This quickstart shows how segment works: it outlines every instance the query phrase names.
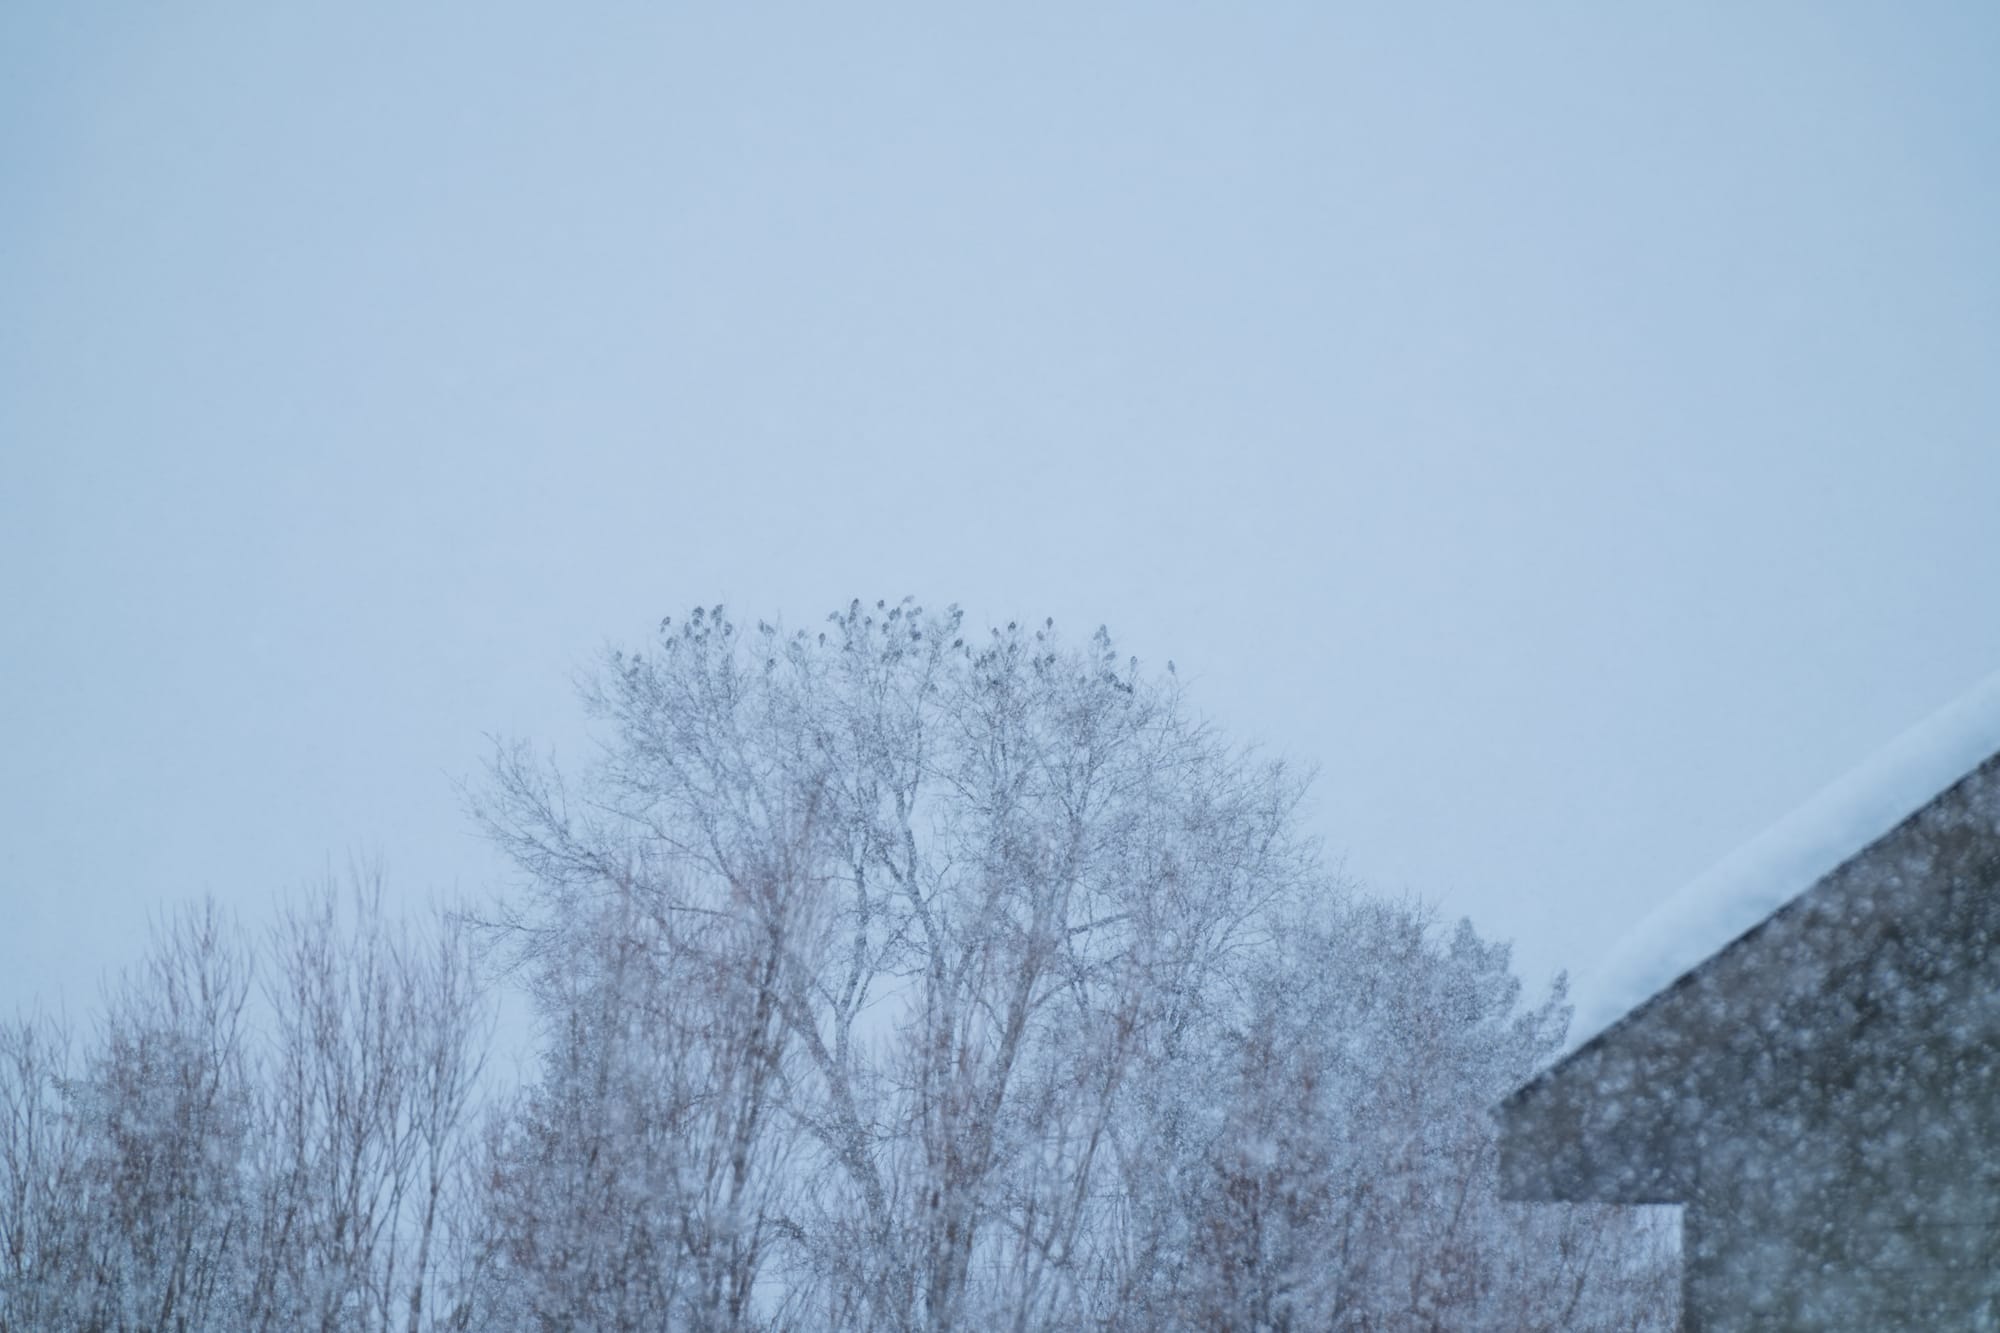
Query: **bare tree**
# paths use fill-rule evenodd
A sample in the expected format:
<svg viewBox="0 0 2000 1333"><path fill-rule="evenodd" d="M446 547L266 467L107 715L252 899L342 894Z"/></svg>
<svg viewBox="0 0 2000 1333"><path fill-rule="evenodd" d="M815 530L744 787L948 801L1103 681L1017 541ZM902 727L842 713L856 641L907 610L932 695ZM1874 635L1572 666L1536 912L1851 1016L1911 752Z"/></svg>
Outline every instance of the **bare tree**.
<svg viewBox="0 0 2000 1333"><path fill-rule="evenodd" d="M464 923L453 916L436 921L430 936L406 935L404 942L403 1020L410 1039L405 1055L412 1091L408 1118L415 1141L414 1190L405 1229L413 1237L414 1253L402 1279L407 1333L422 1333L439 1276L438 1247L449 1193L470 1165L472 1111L484 1072L491 1020Z"/></svg>
<svg viewBox="0 0 2000 1333"><path fill-rule="evenodd" d="M242 1293L241 1238L249 1217L244 1162L253 1106L244 1012L251 985L251 953L234 928L213 902L171 917L156 933L151 956L113 992L99 1039L70 1101L85 1146L81 1190L68 1203L89 1212L92 1240L87 1284L89 1325L105 1329L191 1330L222 1326L236 1317Z"/></svg>
<svg viewBox="0 0 2000 1333"><path fill-rule="evenodd" d="M147 961L111 991L94 1039L72 1069L64 1036L45 1022L20 1022L0 1029L0 1159L6 1190L0 1201L0 1330L91 1330L394 1329L444 1326L425 1306L436 1273L439 1214L465 1156L469 1110L479 1076L486 1018L463 933L448 924L428 933L384 918L379 885L356 890L344 912L341 892L328 884L307 905L291 907L268 937L263 1012L254 1005L256 948L212 902L171 916L157 929Z"/></svg>
<svg viewBox="0 0 2000 1333"><path fill-rule="evenodd" d="M731 911L698 901L675 876L630 869L597 896L579 897L527 945L529 979L546 1037L541 1072L499 1134L489 1159L487 1205L496 1253L479 1318L483 1326L738 1329L758 1323L755 1303L775 1235L788 1227L794 1175L786 1168L795 1136L778 1131L790 1054L778 987L803 906L795 878L776 865L723 896Z"/></svg>
<svg viewBox="0 0 2000 1333"><path fill-rule="evenodd" d="M0 1333L77 1327L82 1321L78 1308L88 1273L91 1214L75 1206L85 1193L84 1143L78 1122L68 1111L67 1094L74 1084L69 1033L47 1018L33 1017L0 1024Z"/></svg>
<svg viewBox="0 0 2000 1333"><path fill-rule="evenodd" d="M380 880L359 880L346 895L330 882L305 905L286 908L268 936L273 962L266 992L273 1027L260 1138L260 1228L248 1326L258 1328L421 1329L434 1276L439 1211L468 1134L469 1109L481 1067L486 1018L466 942L457 928L443 923L428 938L384 916Z"/></svg>
<svg viewBox="0 0 2000 1333"><path fill-rule="evenodd" d="M531 955L584 896L617 884L633 865L668 868L701 891L673 901L673 911L743 922L748 1003L782 1030L784 1120L811 1151L794 1166L804 1189L797 1213L764 1221L786 1240L782 1285L819 1323L933 1329L988 1325L1002 1310L1023 1327L1074 1314L1099 1299L1104 1263L1095 1243L1126 1070L1160 1044L1215 971L1257 939L1266 906L1305 885L1310 862L1289 821L1300 786L1280 769L1233 756L1183 711L1177 689L1144 681L1101 634L1087 653L1062 650L1051 629L997 631L984 646L967 645L958 614L856 604L819 634L783 636L767 625L747 639L716 609L664 630L655 655L610 657L588 700L611 729L606 757L572 801L568 785L515 750L502 750L478 808L489 829L533 877L534 894L515 922Z"/></svg>
<svg viewBox="0 0 2000 1333"><path fill-rule="evenodd" d="M1675 1326L1673 1250L1656 1217L1630 1209L1531 1210L1499 1202L1493 1103L1560 1044L1567 1014L1560 992L1524 1008L1503 947L1482 941L1467 923L1440 933L1420 907L1350 898L1301 912L1275 946L1250 969L1240 1027L1217 1042L1233 1059L1209 1085L1216 1109L1187 1140L1180 1195L1188 1246L1169 1300L1183 1326L1247 1329L1669 1329Z"/></svg>

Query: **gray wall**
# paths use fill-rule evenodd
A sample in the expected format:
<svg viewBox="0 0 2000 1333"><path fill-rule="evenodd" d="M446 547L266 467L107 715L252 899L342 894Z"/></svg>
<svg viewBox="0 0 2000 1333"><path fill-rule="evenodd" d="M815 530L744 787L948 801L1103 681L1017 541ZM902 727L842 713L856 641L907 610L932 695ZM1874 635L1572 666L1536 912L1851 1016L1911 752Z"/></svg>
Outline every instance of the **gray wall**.
<svg viewBox="0 0 2000 1333"><path fill-rule="evenodd" d="M1514 1199L1684 1203L1686 1328L2000 1328L2000 1076L2000 765L1990 762L1769 921L1513 1097L1501 1108L1503 1189Z"/></svg>

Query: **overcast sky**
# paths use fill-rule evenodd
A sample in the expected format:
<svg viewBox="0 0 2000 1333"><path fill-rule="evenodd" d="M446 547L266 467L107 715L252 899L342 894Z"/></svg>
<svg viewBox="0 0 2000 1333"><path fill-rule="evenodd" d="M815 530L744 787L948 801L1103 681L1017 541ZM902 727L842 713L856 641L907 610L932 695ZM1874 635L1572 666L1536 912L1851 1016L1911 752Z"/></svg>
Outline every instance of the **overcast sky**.
<svg viewBox="0 0 2000 1333"><path fill-rule="evenodd" d="M356 852L381 857L402 893L485 892L499 872L453 792L495 732L576 747L575 668L699 601L805 627L854 596L961 603L976 621L1051 615L1080 641L1102 621L1145 662L1174 661L1219 725L1322 770L1310 818L1352 876L1512 938L1530 980L1590 962L1658 899L2000 663L2000 5L1332 5L106 5L68 0L0 6L0 1005L44 997L87 1009L101 973L136 957L148 914L208 891L252 914Z"/></svg>

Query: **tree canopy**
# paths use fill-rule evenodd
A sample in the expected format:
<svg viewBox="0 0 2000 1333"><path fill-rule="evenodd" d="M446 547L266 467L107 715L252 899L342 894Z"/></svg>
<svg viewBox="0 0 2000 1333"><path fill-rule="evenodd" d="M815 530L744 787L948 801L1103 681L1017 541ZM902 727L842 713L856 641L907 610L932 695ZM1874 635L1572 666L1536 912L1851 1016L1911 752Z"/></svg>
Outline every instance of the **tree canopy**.
<svg viewBox="0 0 2000 1333"><path fill-rule="evenodd" d="M1503 946L1349 887L1328 871L1299 817L1306 776L1228 742L1192 709L1180 681L1120 655L1106 630L1071 646L1047 623L970 633L960 612L905 603L849 606L809 632L740 626L718 606L666 623L644 652L608 651L581 689L600 742L592 763L566 772L518 741L497 746L471 806L521 875L480 929L487 959L525 989L538 1025L539 1065L518 1090L479 1077L484 1021L465 921L414 935L385 921L375 898L344 914L331 890L248 944L207 915L173 927L79 1064L51 1025L22 1021L0 1036L0 1328L649 1329L1663 1328L1674 1324L1672 1246L1658 1216L1623 1208L1529 1209L1497 1202L1491 1104L1562 1043L1562 992L1525 1004ZM244 1018L253 970L262 978L260 1022Z"/></svg>

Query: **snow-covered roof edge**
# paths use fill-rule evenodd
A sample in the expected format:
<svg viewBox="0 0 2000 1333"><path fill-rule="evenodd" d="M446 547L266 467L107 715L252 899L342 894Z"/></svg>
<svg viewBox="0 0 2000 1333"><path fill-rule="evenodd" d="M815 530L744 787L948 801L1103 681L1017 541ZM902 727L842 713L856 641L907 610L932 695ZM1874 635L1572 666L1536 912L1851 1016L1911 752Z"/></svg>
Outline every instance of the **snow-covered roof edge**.
<svg viewBox="0 0 2000 1333"><path fill-rule="evenodd" d="M1573 993L1575 1010L1564 1055L1581 1048L1643 1003L1704 962L1872 844L2000 750L2000 672L1993 673L1955 701L1898 737L1880 752L1674 894L1649 914L1580 980Z"/></svg>

